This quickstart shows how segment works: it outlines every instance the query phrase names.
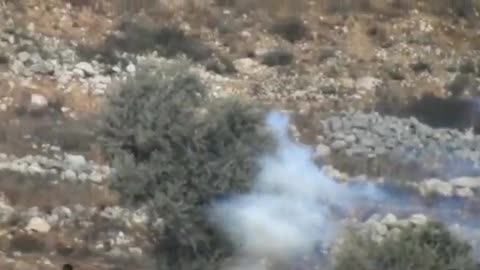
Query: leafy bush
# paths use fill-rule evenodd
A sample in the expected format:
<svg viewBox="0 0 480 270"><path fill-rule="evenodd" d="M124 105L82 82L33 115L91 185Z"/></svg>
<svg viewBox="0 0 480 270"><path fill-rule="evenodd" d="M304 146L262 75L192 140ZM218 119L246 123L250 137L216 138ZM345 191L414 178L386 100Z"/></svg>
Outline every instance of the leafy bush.
<svg viewBox="0 0 480 270"><path fill-rule="evenodd" d="M215 269L220 260L229 254L230 246L214 233L203 211L215 198L225 193L247 191L256 170L255 157L273 146L267 133L261 132L264 110L243 101L235 99L211 100L208 96L205 88L196 77L188 71L188 62L173 64L164 64L159 68L142 68L109 98L100 132L106 151L112 159L117 172L112 182L114 187L129 202L150 202L153 206L153 215L160 217L164 220L165 227L158 237L158 253L159 269Z"/></svg>
<svg viewBox="0 0 480 270"><path fill-rule="evenodd" d="M455 238L442 224L436 222L432 222L423 226L403 229L396 237L392 236L385 238L380 244L359 234L353 233L343 245L336 259L336 270L348 270L352 269L361 270L461 270L478 269L471 254L471 247Z"/></svg>

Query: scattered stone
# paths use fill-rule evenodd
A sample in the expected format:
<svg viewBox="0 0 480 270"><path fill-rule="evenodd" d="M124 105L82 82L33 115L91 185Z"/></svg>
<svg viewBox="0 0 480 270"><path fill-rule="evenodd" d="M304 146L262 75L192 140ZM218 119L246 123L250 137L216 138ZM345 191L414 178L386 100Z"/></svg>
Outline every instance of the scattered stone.
<svg viewBox="0 0 480 270"><path fill-rule="evenodd" d="M67 169L62 175L62 179L70 181L74 181L77 180L77 176L76 174L73 170L69 169Z"/></svg>
<svg viewBox="0 0 480 270"><path fill-rule="evenodd" d="M135 257L141 257L143 254L143 252L141 248L137 247L129 247L129 249L128 249L130 254L131 254Z"/></svg>
<svg viewBox="0 0 480 270"><path fill-rule="evenodd" d="M477 189L480 188L480 177L460 177L450 180L450 182L453 186L463 188Z"/></svg>
<svg viewBox="0 0 480 270"><path fill-rule="evenodd" d="M24 64L20 61L18 60L14 60L10 68L14 74L19 75L23 75L25 72L25 68Z"/></svg>
<svg viewBox="0 0 480 270"><path fill-rule="evenodd" d="M420 188L421 193L425 196L425 195L434 194L438 194L447 197L449 197L453 195L453 187L450 183L443 181L439 179L432 178L432 179L425 180L425 181L421 183Z"/></svg>
<svg viewBox="0 0 480 270"><path fill-rule="evenodd" d="M4 224L5 222L9 221L10 218L15 211L15 209L9 205L8 206L8 202L7 202L2 194L0 194L0 224Z"/></svg>
<svg viewBox="0 0 480 270"><path fill-rule="evenodd" d="M67 166L73 170L77 172L81 172L82 171L86 168L87 164L86 158L80 155L66 154L65 155L65 161Z"/></svg>
<svg viewBox="0 0 480 270"><path fill-rule="evenodd" d="M358 79L355 84L356 89L360 90L364 90L368 92L371 92L375 90L382 82L382 81L376 78L367 76L368 77L363 77Z"/></svg>
<svg viewBox="0 0 480 270"><path fill-rule="evenodd" d="M348 174L340 172L332 166L330 165L326 165L322 167L322 172L329 178L341 181L346 181L350 178Z"/></svg>
<svg viewBox="0 0 480 270"><path fill-rule="evenodd" d="M132 73L132 74L136 72L136 68L134 64L130 63L131 64L127 65L126 70L127 72Z"/></svg>
<svg viewBox="0 0 480 270"><path fill-rule="evenodd" d="M50 231L51 227L48 223L48 222L43 219L39 217L32 217L25 228L25 230L29 231L33 231L41 233L47 233Z"/></svg>
<svg viewBox="0 0 480 270"><path fill-rule="evenodd" d="M13 266L13 269L16 270L38 270L38 267L34 265L27 263L23 261L16 261Z"/></svg>
<svg viewBox="0 0 480 270"><path fill-rule="evenodd" d="M38 94L32 94L30 100L29 110L35 112L41 111L45 110L48 106L49 104L48 100L45 96Z"/></svg>
<svg viewBox="0 0 480 270"><path fill-rule="evenodd" d="M422 226L427 224L428 220L426 216L422 214L413 214L409 219L409 220L413 225L418 226Z"/></svg>
<svg viewBox="0 0 480 270"><path fill-rule="evenodd" d="M68 218L72 217L72 212L69 208L64 206L59 206L61 207L57 207L52 210L52 213L55 214L61 218Z"/></svg>
<svg viewBox="0 0 480 270"><path fill-rule="evenodd" d="M456 195L463 198L471 198L475 196L474 192L469 188L459 188L455 190L455 195Z"/></svg>
<svg viewBox="0 0 480 270"><path fill-rule="evenodd" d="M88 179L93 182L96 183L100 183L104 180L103 179L102 175L101 175L97 173L92 173L92 174L88 176Z"/></svg>
<svg viewBox="0 0 480 270"><path fill-rule="evenodd" d="M393 226L397 221L397 217L394 215L390 213L386 215L381 221L381 223L382 223L388 226Z"/></svg>
<svg viewBox="0 0 480 270"><path fill-rule="evenodd" d="M27 51L23 51L19 53L18 53L17 57L19 58L17 59L23 63L26 63L29 59L30 61L30 53L26 52Z"/></svg>
<svg viewBox="0 0 480 270"><path fill-rule="evenodd" d="M263 69L260 64L256 61L250 58L241 58L243 59L238 59L233 62L233 63L235 67L240 73L253 75Z"/></svg>
<svg viewBox="0 0 480 270"><path fill-rule="evenodd" d="M315 149L314 157L317 158L324 158L330 155L331 151L329 146L323 144L319 144Z"/></svg>
<svg viewBox="0 0 480 270"><path fill-rule="evenodd" d="M77 70L77 74L85 76L92 76L96 74L96 72L92 65L90 63L86 62L81 62L75 65L75 69ZM80 71L82 72L79 72Z"/></svg>
<svg viewBox="0 0 480 270"><path fill-rule="evenodd" d="M30 68L30 70L34 73L42 75L54 75L55 70L55 66L51 63L47 61L41 61L37 63L34 63Z"/></svg>
<svg viewBox="0 0 480 270"><path fill-rule="evenodd" d="M435 128L428 126L414 118L400 118L372 113L365 113L352 111L335 114L321 121L324 138L322 144L329 145L333 151L343 152L349 156L358 156L364 158L371 156L377 156L376 160L381 157L391 158L396 161L400 156L402 160L397 162L401 163L406 162L416 166L419 172L433 172L449 179L467 175L480 175L480 167L478 161L480 157L480 136L473 134L451 129ZM366 173L375 172L383 162L376 162L368 166ZM411 177L407 173L406 177Z"/></svg>
<svg viewBox="0 0 480 270"><path fill-rule="evenodd" d="M118 247L114 247L106 254L113 258L118 258L116 259L124 258L124 259L129 257L129 255L120 248Z"/></svg>
<svg viewBox="0 0 480 270"><path fill-rule="evenodd" d="M331 148L335 150L339 150L344 148L348 145L347 144L344 140L337 140L335 141L331 144Z"/></svg>

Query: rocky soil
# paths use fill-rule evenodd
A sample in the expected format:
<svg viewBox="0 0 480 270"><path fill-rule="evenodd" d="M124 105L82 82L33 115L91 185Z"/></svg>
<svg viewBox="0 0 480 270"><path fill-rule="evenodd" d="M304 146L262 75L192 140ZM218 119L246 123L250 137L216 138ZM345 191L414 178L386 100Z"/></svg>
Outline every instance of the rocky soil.
<svg viewBox="0 0 480 270"><path fill-rule="evenodd" d="M401 183L418 202L434 196L446 205L446 212L432 214L453 217L461 205L464 216L471 216L480 202L480 137L474 128L480 127L479 104L475 98L480 92L480 41L477 27L466 20L453 16L439 16L414 10L395 15L378 12L356 12L340 15L322 11L313 2L310 8L288 19L261 8L246 10L217 4L192 10L170 6L152 19L137 18L148 26L177 26L186 36L179 41L180 52L195 60L194 70L209 87L212 96L237 95L259 100L275 107L292 110L295 116L294 133L299 140L315 147L315 158L328 175L340 181L375 181L379 183ZM129 28L121 27L121 17L86 7L80 7L57 0L0 1L0 269L152 269L149 252L152 244L146 224L162 227L162 220L149 220L145 208L129 209L121 206L117 194L108 189L108 177L113 171L99 149L94 130L103 99L110 87L135 71L139 63L145 61L175 61L169 53L163 55L149 51L149 36L139 50L130 44L143 42L140 36L130 36ZM417 212L401 217L393 214L395 207L366 215L360 220L376 240L394 232L397 226L407 226L424 223L430 214L423 203ZM452 222L451 227L458 230L480 251L480 230ZM121 43L109 43L113 37L120 37ZM427 93L437 98L420 99Z"/></svg>

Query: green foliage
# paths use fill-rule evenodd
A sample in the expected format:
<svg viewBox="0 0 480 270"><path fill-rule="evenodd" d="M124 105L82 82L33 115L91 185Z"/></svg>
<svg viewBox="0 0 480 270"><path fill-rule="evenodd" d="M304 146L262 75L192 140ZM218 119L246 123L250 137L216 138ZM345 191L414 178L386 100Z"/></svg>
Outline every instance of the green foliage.
<svg viewBox="0 0 480 270"><path fill-rule="evenodd" d="M351 269L362 270L469 270L477 269L471 253L471 247L457 239L440 223L432 222L420 227L402 229L396 237L392 236L386 238L380 244L374 241L366 238L360 234L352 233L348 239L343 245L337 257L335 270L349 270Z"/></svg>
<svg viewBox="0 0 480 270"><path fill-rule="evenodd" d="M238 99L212 100L208 98L206 89L197 78L188 71L188 63L178 63L151 69L142 68L108 99L101 132L106 152L110 154L117 172L112 182L114 187L129 202L149 202L154 206L152 215L160 217L165 221L165 230L158 234L158 253L159 269L191 270L200 269L215 269L217 263L229 253L231 247L214 233L207 220L204 210L214 198L225 193L247 191L257 168L255 159L258 155L269 149L272 141L267 133L261 132L264 119L264 110Z"/></svg>

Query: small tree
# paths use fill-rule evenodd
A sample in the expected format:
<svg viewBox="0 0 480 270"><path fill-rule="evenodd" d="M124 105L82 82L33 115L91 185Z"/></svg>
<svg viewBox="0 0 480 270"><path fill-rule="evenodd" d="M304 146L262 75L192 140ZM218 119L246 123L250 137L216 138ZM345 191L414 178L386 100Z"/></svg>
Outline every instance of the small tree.
<svg viewBox="0 0 480 270"><path fill-rule="evenodd" d="M152 68L140 68L136 75L128 79L108 100L100 133L106 150L112 159L117 172L112 181L114 188L119 191L125 200L132 203L146 202L152 204L152 215L160 217L165 221L165 230L158 233L158 249L159 268L181 270L214 269L219 262L229 254L230 246L214 232L206 218L204 210L216 197L225 193L247 191L256 172L256 156L269 149L272 141L267 133L261 132L265 110L239 99L229 99L213 100L208 98L207 91L196 76L189 72L187 62L172 64L166 64Z"/></svg>

